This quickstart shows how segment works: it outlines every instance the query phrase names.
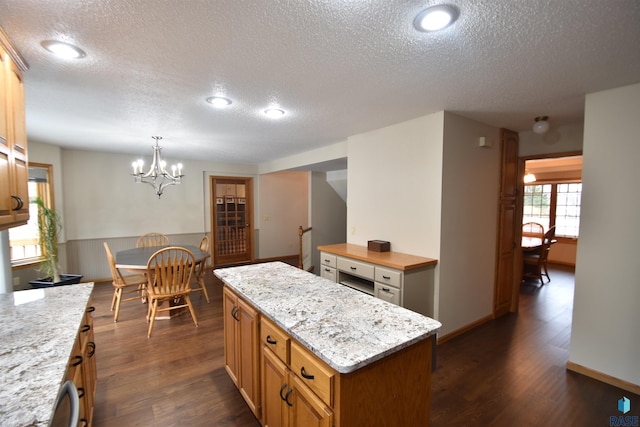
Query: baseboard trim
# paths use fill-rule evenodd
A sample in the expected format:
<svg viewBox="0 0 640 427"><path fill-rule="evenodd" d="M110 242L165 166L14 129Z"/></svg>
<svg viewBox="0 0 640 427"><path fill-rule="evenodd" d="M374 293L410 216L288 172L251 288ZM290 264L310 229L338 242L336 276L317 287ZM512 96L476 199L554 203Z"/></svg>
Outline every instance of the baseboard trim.
<svg viewBox="0 0 640 427"><path fill-rule="evenodd" d="M456 337L465 333L493 319L493 315L488 315L469 324L448 334L438 337L437 344L441 344Z"/></svg>
<svg viewBox="0 0 640 427"><path fill-rule="evenodd" d="M568 361L566 365L566 369L591 378L630 392L640 395L640 386L629 382L592 369L575 363L570 361Z"/></svg>

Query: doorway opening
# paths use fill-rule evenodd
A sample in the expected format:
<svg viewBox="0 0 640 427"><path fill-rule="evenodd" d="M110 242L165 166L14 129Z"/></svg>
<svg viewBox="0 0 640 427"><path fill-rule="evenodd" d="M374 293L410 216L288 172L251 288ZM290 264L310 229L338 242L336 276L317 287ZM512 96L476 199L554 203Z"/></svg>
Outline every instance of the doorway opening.
<svg viewBox="0 0 640 427"><path fill-rule="evenodd" d="M254 250L253 245L253 178L211 176L211 225L213 245L213 261L215 267L241 263L252 262Z"/></svg>

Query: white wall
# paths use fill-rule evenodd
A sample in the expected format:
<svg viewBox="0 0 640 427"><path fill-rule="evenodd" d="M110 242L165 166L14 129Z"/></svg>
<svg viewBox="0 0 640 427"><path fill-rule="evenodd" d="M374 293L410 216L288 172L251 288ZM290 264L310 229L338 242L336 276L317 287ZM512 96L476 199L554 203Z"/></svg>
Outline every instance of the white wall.
<svg viewBox="0 0 640 427"><path fill-rule="evenodd" d="M577 123L568 125L554 126L552 121L550 121L551 126L549 131L543 135L536 134L531 130L519 132L519 157L525 157L553 153L562 153L573 152L582 150L583 140L583 123Z"/></svg>
<svg viewBox="0 0 640 427"><path fill-rule="evenodd" d="M299 253L298 227L308 228L308 193L310 172L283 171L269 174L260 175L260 215L257 219L260 231L259 252L261 258L268 258L286 255L294 255Z"/></svg>
<svg viewBox="0 0 640 427"><path fill-rule="evenodd" d="M640 278L638 266L638 249L640 245L640 200L638 189L637 163L640 156L640 84L590 94L586 98L583 158L583 186L580 239L577 256L576 277L571 346L569 360L574 363L640 386L640 341L637 336L640 323Z"/></svg>
<svg viewBox="0 0 640 427"><path fill-rule="evenodd" d="M192 160L182 160L185 176L181 185L167 187L161 198L157 197L152 187L145 184L135 183L131 174L131 166L134 156L101 152L74 150L62 150L62 159L64 195L64 223L67 240L76 240L115 237L136 236L152 231L158 231L168 234L197 233L209 229L209 219L202 213L208 211L209 195L205 189L206 173L217 173L223 175L230 171L245 171L249 174L255 172L257 168L240 165L228 165ZM166 159L170 165L173 159Z"/></svg>
<svg viewBox="0 0 640 427"><path fill-rule="evenodd" d="M312 172L311 177L311 183L310 224L313 228L312 233L312 262L314 266L314 273L321 274L321 268L319 252L316 248L321 245L340 243L346 242L347 216L347 207L346 203L334 188L327 180L328 173L322 172Z"/></svg>
<svg viewBox="0 0 640 427"><path fill-rule="evenodd" d="M442 149L444 112L439 112L384 128L350 137L348 141L348 153L347 242L367 246L367 240L377 239L390 241L392 251L401 252L438 259L440 250L440 226L442 187Z"/></svg>
<svg viewBox="0 0 640 427"><path fill-rule="evenodd" d="M455 331L492 314L493 306L496 240L501 161L499 129L449 113L445 113L444 134L441 243L440 260L439 319L443 324L442 335ZM479 147L479 137L484 137L492 142L492 147Z"/></svg>

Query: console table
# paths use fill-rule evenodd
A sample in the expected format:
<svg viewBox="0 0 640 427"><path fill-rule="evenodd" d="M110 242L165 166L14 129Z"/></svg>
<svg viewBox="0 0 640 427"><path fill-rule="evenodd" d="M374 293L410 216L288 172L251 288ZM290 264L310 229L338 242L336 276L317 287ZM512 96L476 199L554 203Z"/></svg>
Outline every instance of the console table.
<svg viewBox="0 0 640 427"><path fill-rule="evenodd" d="M377 252L368 250L367 247L348 243L318 246L320 253L321 269L321 276L328 279L430 317L434 317L434 266L438 263L435 259L395 252Z"/></svg>

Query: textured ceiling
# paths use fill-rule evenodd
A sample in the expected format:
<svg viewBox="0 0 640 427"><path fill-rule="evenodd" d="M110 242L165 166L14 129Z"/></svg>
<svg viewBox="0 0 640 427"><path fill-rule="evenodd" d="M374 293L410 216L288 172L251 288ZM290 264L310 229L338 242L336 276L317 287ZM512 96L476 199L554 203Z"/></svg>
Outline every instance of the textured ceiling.
<svg viewBox="0 0 640 427"><path fill-rule="evenodd" d="M260 163L342 141L349 136L444 109L498 127L521 131L530 128L536 115L549 115L552 126L582 121L586 93L640 82L640 0L453 0L461 13L454 26L437 33L418 32L411 25L416 14L435 1L373 0L0 0L0 25L31 67L25 74L28 138L67 147L149 155L152 135L163 135L164 155L170 158L193 158L240 163ZM86 51L86 58L62 61L40 47L41 40L57 39L74 43ZM218 111L205 102L206 97L219 93L234 100L230 108ZM278 105L288 113L278 121L266 118L261 112L271 105Z"/></svg>

